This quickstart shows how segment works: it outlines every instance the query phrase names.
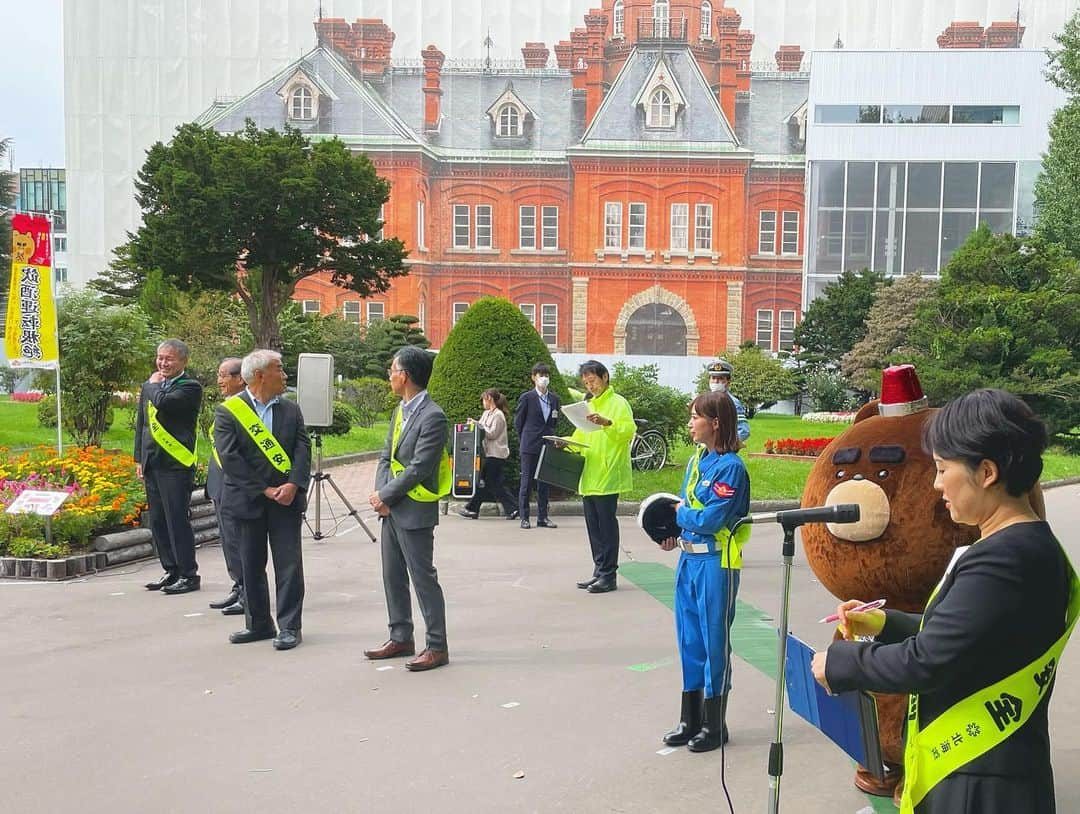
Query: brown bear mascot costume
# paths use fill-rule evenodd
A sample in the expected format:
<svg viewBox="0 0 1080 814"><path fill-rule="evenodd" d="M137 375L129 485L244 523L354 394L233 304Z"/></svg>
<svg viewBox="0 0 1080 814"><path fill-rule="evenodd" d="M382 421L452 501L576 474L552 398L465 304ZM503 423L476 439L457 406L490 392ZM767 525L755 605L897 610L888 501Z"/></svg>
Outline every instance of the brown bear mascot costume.
<svg viewBox="0 0 1080 814"><path fill-rule="evenodd" d="M973 543L978 529L953 523L933 485L936 470L931 456L922 449L922 432L932 413L911 364L887 368L883 373L880 401L871 401L857 412L852 426L833 440L817 459L809 475L801 500L802 507L855 503L860 505L860 522L853 524L808 524L801 529L807 561L823 585L840 600L885 598L890 608L911 612L923 612L929 595L941 577L956 547ZM854 784L867 794L891 796L903 772L903 724L907 696L876 694L881 744L889 771L883 783L859 767Z"/></svg>

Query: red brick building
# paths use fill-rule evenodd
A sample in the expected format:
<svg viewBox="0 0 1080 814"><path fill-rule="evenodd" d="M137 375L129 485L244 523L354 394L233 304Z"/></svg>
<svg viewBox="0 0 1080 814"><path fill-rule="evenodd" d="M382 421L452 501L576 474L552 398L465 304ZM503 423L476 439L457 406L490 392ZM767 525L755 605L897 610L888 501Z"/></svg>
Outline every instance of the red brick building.
<svg viewBox="0 0 1080 814"><path fill-rule="evenodd" d="M800 311L804 206L804 150L807 80L798 46L783 46L766 70L751 70L753 35L721 0L603 0L553 53L543 43L525 43L522 64L450 61L432 44L415 61L390 61L394 33L380 20L324 19L317 23L318 47L235 103L209 110L200 120L226 132L241 128L246 117L263 127L291 124L317 138L336 136L371 159L393 188L384 212L385 232L402 238L409 250L410 275L395 281L390 291L365 301L316 277L301 282L295 296L309 309L363 322L396 313L417 314L436 348L471 302L483 296L503 296L521 307L554 351L597 354L711 355L752 339L770 351L787 348Z"/></svg>

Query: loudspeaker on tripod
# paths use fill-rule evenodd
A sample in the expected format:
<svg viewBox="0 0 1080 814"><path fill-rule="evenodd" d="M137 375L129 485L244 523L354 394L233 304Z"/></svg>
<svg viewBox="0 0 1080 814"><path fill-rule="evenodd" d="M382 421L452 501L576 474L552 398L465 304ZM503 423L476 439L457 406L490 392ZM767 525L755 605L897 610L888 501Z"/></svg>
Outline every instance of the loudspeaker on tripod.
<svg viewBox="0 0 1080 814"><path fill-rule="evenodd" d="M300 353L298 359L296 379L297 402L301 410L306 426L313 428L321 428L330 427L333 423L334 383L334 358L331 354L309 353Z"/></svg>

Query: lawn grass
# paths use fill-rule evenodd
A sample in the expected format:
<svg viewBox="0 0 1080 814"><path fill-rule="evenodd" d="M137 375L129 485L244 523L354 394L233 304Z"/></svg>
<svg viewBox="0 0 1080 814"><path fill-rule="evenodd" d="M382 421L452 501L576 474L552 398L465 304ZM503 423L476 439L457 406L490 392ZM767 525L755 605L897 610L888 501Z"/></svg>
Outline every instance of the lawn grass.
<svg viewBox="0 0 1080 814"><path fill-rule="evenodd" d="M0 447L13 451L39 445L55 446L57 437L55 428L47 428L37 425L37 403L12 402L7 396L0 397ZM369 428L355 427L345 436L323 436L323 454L325 458L351 453L381 449L385 441L389 424L383 421ZM102 448L134 451L133 408L119 408L114 410L114 423L102 438ZM205 461L211 452L206 438L199 436L196 452L198 459ZM70 434L65 432L65 446L73 443Z"/></svg>

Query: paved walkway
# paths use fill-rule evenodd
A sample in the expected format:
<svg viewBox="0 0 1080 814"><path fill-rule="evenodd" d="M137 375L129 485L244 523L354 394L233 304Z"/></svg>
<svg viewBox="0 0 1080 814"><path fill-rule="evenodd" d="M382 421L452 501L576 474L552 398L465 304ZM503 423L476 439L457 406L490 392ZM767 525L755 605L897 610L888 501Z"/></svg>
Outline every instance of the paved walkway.
<svg viewBox="0 0 1080 814"><path fill-rule="evenodd" d="M305 544L306 596L303 645L279 654L266 642L236 647L225 640L238 623L206 608L228 586L218 547L199 551L205 591L171 598L142 590L158 569L151 562L61 584L0 581L4 642L0 687L0 761L5 778L0 807L6 814L189 812L293 814L312 812L627 812L724 811L723 777L737 812L765 812L769 795L766 762L775 727L769 617L778 614L780 536L776 528L756 527L741 579L739 622L757 642L756 655L738 644L730 719L733 740L723 755L663 750L658 737L676 721L680 688L671 614L663 600L676 555L662 552L623 518L623 556L619 591L593 596L572 586L591 570L582 517L559 518L559 528L524 530L497 518L470 521L451 515L437 530L437 562L446 593L451 665L428 674L407 674L399 662L371 663L360 652L387 636L378 549L357 531ZM865 812L871 801L851 788L852 763L817 732L789 713L786 717L782 811L816 814ZM1051 715L1060 811L1080 811L1080 647L1075 642L1064 656ZM815 645L825 645L829 633L813 622L836 605L800 560L792 576L792 630ZM1080 488L1064 487L1046 495L1051 519L1079 563L1080 540L1066 532L1080 524ZM366 507L373 463L333 471L334 479L357 508Z"/></svg>

